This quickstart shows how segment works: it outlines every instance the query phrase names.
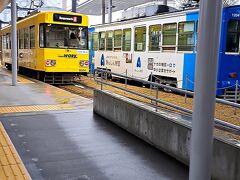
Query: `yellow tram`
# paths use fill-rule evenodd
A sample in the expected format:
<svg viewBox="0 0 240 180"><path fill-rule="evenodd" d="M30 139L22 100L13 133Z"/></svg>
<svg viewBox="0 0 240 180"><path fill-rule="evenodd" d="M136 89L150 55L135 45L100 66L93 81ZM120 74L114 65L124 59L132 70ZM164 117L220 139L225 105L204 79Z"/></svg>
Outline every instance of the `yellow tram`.
<svg viewBox="0 0 240 180"><path fill-rule="evenodd" d="M82 73L86 73L89 71L88 62L89 57L88 44L88 16L69 12L40 12L38 11L17 22L18 46L18 70L23 73L34 75L38 79L43 80L46 82L54 84L64 83L72 81L73 77ZM0 35L1 35L2 49L2 64L11 70L11 26L7 26L2 29Z"/></svg>

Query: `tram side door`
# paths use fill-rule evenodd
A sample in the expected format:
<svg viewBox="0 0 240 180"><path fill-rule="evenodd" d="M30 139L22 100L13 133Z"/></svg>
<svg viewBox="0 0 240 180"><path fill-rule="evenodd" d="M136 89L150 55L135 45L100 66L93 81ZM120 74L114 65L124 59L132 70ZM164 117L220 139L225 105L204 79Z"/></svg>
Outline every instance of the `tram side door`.
<svg viewBox="0 0 240 180"><path fill-rule="evenodd" d="M122 38L123 36L122 43L122 54L124 62L123 65L124 63L124 71L125 69L128 76L132 76L133 72L133 52L132 47L133 47L132 43L133 35L132 36L133 29L129 28L125 28L127 29L123 29L123 33Z"/></svg>
<svg viewBox="0 0 240 180"><path fill-rule="evenodd" d="M147 68L147 48L146 43L147 37L146 39L147 30L146 25L139 25L141 26L136 26L134 27L133 38L133 51L132 55L133 67L133 76L137 77L138 78L145 79L145 80L147 79L149 75L148 75L146 70Z"/></svg>

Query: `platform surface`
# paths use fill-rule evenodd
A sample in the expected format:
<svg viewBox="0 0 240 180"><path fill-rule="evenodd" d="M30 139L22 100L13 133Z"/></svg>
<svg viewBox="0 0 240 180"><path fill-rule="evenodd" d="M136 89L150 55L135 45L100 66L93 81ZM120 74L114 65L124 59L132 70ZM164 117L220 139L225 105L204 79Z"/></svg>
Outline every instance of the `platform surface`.
<svg viewBox="0 0 240 180"><path fill-rule="evenodd" d="M19 78L19 84L15 87L11 86L11 78L9 73L0 69L0 120L2 123L13 143L32 179L55 179L59 180L63 179L90 180L121 180L126 179L151 180L188 179L188 168L174 159L139 139L106 120L92 113L92 100L81 97L40 82L23 78Z"/></svg>

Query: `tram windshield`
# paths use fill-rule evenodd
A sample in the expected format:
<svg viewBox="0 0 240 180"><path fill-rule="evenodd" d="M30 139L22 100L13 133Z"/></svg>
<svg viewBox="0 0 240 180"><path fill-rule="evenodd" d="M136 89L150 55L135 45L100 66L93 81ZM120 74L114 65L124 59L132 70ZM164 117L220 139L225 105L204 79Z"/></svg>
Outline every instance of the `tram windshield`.
<svg viewBox="0 0 240 180"><path fill-rule="evenodd" d="M40 27L40 38L39 36L40 43L40 47L49 48L65 48L74 49L87 50L88 46L87 40L88 34L88 28L86 27L72 26L61 25L51 24L41 24Z"/></svg>

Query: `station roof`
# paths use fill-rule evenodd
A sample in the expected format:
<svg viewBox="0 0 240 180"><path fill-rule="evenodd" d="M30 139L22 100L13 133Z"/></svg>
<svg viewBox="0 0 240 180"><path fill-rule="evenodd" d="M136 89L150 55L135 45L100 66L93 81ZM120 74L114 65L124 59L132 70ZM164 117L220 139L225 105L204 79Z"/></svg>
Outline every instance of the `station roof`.
<svg viewBox="0 0 240 180"><path fill-rule="evenodd" d="M77 12L84 14L93 15L101 15L102 5L102 0L87 0L87 1L83 3L77 7ZM112 10L113 12L126 9L127 8L138 5L150 2L153 2L153 0L137 0L133 1L129 0L112 0L112 4L113 6ZM105 6L107 10L109 0L105 0Z"/></svg>
<svg viewBox="0 0 240 180"><path fill-rule="evenodd" d="M0 12L2 12L10 2L10 0L1 0L0 3Z"/></svg>

